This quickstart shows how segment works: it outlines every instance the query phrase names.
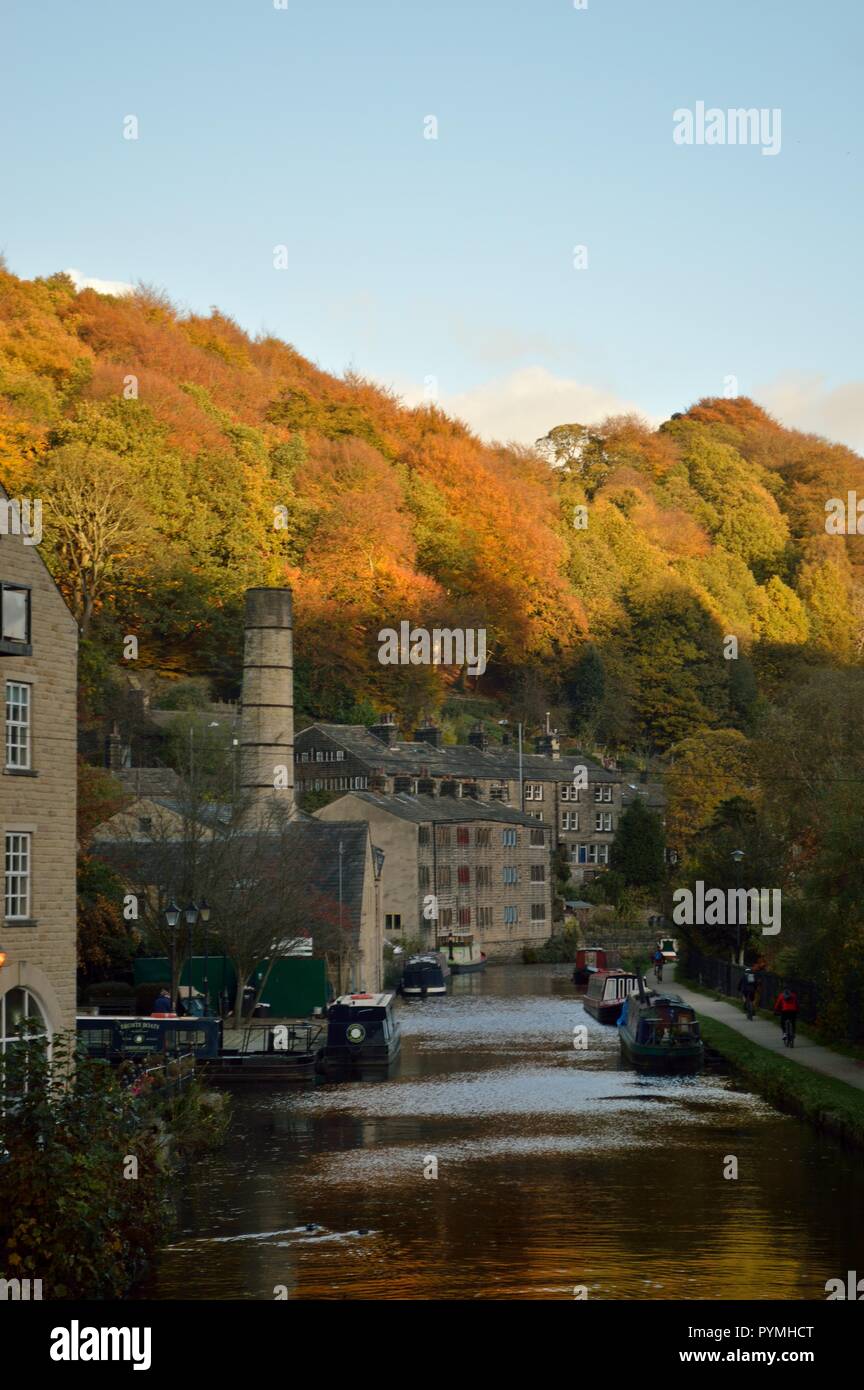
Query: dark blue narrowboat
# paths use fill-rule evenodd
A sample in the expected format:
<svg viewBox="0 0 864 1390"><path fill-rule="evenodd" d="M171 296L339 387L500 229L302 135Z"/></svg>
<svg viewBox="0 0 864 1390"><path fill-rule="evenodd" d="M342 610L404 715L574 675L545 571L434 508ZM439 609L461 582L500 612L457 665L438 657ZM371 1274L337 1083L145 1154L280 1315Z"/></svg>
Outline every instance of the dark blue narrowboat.
<svg viewBox="0 0 864 1390"><path fill-rule="evenodd" d="M445 957L439 953L431 952L426 954L413 956L408 959L404 967L398 991L405 997L416 998L445 995L447 991L447 980L450 974L450 968Z"/></svg>
<svg viewBox="0 0 864 1390"><path fill-rule="evenodd" d="M401 1031L393 1009L394 997L392 993L356 993L338 997L329 1007L327 1013L327 1040L318 1055L317 1070L324 1076L332 1079L367 1078L389 1075L397 1063L401 1045Z"/></svg>
<svg viewBox="0 0 864 1390"><path fill-rule="evenodd" d="M180 1017L81 1015L76 1018L77 1034L89 1056L118 1061L128 1058L140 1058L163 1052L173 1055L193 1053L198 1058L216 1058L220 1052L221 1019L215 1018Z"/></svg>

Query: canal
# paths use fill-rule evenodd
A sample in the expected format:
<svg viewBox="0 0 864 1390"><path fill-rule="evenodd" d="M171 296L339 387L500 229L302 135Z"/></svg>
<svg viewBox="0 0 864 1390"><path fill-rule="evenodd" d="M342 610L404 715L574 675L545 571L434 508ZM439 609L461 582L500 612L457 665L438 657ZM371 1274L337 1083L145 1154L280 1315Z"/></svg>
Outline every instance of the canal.
<svg viewBox="0 0 864 1390"><path fill-rule="evenodd" d="M776 1110L720 1068L694 1078L641 1078L620 1066L616 1030L596 1024L582 1009L565 966L512 966L453 979L448 998L401 1005L403 1045L400 1069L390 1081L319 1085L307 1091L235 1091L235 1120L229 1143L190 1172L179 1200L179 1228L142 1296L146 1298L272 1299L278 1286L291 1298L490 1299L569 1299L583 1286L589 1299L825 1299L824 1281L861 1267L861 1157ZM573 1029L583 1023L588 1028L588 1049L574 1050ZM738 1179L723 1176L736 1158Z"/></svg>

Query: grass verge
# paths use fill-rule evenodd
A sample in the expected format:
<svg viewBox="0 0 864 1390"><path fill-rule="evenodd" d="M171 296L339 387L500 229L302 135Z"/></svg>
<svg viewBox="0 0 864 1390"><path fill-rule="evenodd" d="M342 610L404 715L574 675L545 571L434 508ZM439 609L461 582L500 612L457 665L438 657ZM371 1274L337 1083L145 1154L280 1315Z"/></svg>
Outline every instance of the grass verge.
<svg viewBox="0 0 864 1390"><path fill-rule="evenodd" d="M707 1046L717 1051L764 1096L779 1108L807 1120L818 1128L859 1148L864 1148L864 1094L838 1080L815 1073L782 1056L778 1056L743 1037L723 1023L701 1016L700 1021L702 1035Z"/></svg>

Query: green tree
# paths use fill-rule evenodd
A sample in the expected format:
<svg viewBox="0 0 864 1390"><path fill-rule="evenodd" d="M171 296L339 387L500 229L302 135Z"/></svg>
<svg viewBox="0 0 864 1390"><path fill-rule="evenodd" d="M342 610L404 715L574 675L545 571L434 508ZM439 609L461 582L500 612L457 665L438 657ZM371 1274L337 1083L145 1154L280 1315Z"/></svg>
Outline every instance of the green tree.
<svg viewBox="0 0 864 1390"><path fill-rule="evenodd" d="M637 795L620 817L611 853L611 868L621 875L627 887L654 889L661 883L664 874L665 840L662 819Z"/></svg>

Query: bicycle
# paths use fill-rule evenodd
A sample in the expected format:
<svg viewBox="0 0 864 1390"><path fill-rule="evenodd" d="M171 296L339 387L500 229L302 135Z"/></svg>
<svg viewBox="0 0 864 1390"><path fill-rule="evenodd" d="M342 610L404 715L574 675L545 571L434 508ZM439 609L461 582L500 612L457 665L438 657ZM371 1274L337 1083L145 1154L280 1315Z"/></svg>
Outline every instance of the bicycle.
<svg viewBox="0 0 864 1390"><path fill-rule="evenodd" d="M745 1010L748 1021L753 1021L755 1011L754 1004L754 997L750 995L745 995Z"/></svg>
<svg viewBox="0 0 864 1390"><path fill-rule="evenodd" d="M654 970L655 978L658 983L662 982L663 974L663 965L660 963L655 963Z"/></svg>
<svg viewBox="0 0 864 1390"><path fill-rule="evenodd" d="M781 1021L784 1044L789 1047L794 1047L795 1031L795 1019L788 1014L784 1014Z"/></svg>

